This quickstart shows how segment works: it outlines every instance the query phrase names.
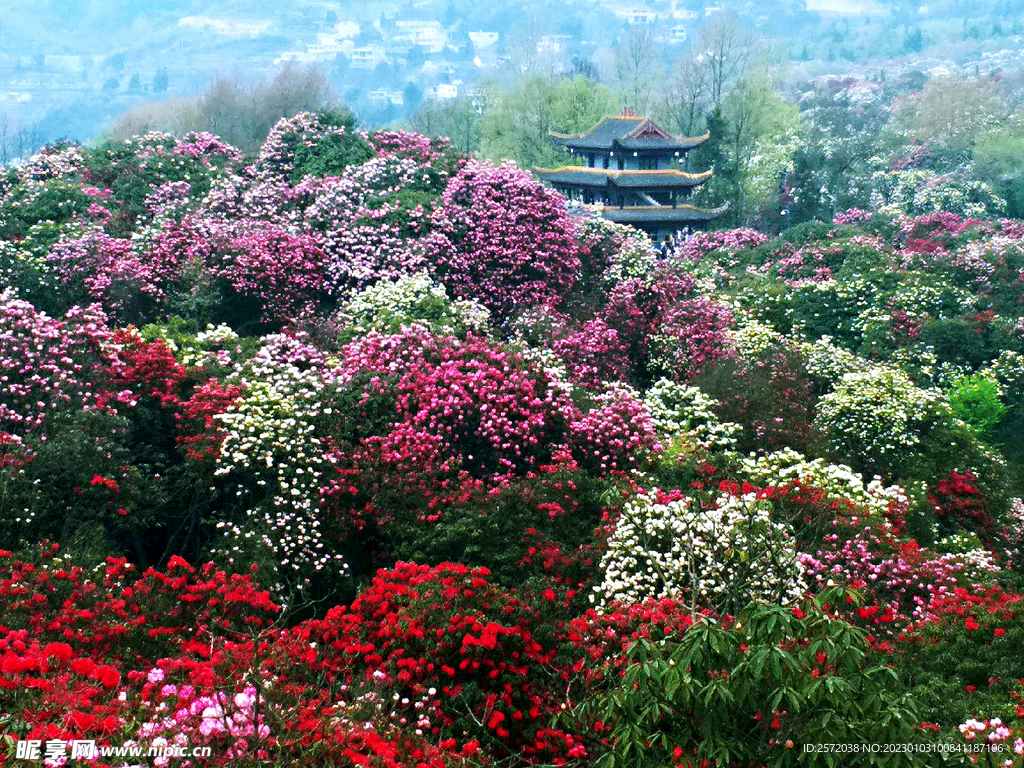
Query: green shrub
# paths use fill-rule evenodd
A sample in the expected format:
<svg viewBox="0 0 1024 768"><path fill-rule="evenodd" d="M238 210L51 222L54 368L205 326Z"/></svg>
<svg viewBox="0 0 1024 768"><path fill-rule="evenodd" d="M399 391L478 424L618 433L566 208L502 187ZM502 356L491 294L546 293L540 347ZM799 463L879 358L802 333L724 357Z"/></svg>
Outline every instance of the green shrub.
<svg viewBox="0 0 1024 768"><path fill-rule="evenodd" d="M597 762L599 768L663 768L670 765L763 766L916 765L914 754L869 753L852 762L849 754L804 752L805 744L914 743L924 738L913 728L922 716L896 670L872 657L863 631L829 615L823 606L854 598L847 590L825 592L803 610L753 603L733 622L721 622L703 616L685 633L661 643L639 640L628 649L630 663L613 689L580 709L583 715L600 719L610 731L611 748Z"/></svg>
<svg viewBox="0 0 1024 768"><path fill-rule="evenodd" d="M1007 411L1007 407L1001 402L999 385L994 379L978 374L956 380L948 395L949 401L955 415L977 431L980 436L989 437L998 426Z"/></svg>

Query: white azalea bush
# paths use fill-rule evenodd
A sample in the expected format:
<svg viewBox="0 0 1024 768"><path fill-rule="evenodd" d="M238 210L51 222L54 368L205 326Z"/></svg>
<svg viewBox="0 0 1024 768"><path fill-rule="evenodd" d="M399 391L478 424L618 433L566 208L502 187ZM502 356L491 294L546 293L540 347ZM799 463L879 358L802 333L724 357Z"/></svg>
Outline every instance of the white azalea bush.
<svg viewBox="0 0 1024 768"><path fill-rule="evenodd" d="M691 441L704 450L713 451L727 451L735 449L737 437L741 429L740 425L730 422L722 422L715 413L716 401L698 388L661 378L645 392L644 402L650 413L659 436L664 441L682 440Z"/></svg>
<svg viewBox="0 0 1024 768"><path fill-rule="evenodd" d="M594 601L603 607L613 603L635 603L650 599L674 598L726 613L753 600L785 604L801 598L807 587L794 538L786 525L772 521L772 502L753 493L741 495L723 494L708 509L677 491L667 493L654 489L629 501L617 523L601 563L603 580L595 589Z"/></svg>
<svg viewBox="0 0 1024 768"><path fill-rule="evenodd" d="M231 561L262 552L262 565L277 574L276 584L302 591L314 575L325 570L344 577L349 569L343 558L329 547L320 519L320 479L329 467L313 420L322 413L327 361L299 337L274 336L265 338L262 349L228 381L244 385L244 396L217 418L226 431L214 474L226 478L241 507L239 519L217 523L223 542L212 552Z"/></svg>
<svg viewBox="0 0 1024 768"><path fill-rule="evenodd" d="M654 273L658 255L648 234L629 226L612 222L599 216L585 216L579 220L579 230L577 236L584 250L600 256L606 261L592 265L601 271L601 276L608 285L633 278L648 280Z"/></svg>
<svg viewBox="0 0 1024 768"><path fill-rule="evenodd" d="M742 461L741 472L750 483L757 486L780 486L796 481L825 492L827 497L834 500L848 500L872 514L884 515L893 504L905 504L908 500L907 490L898 485L885 485L880 477L876 476L866 483L862 475L845 464L832 464L821 458L809 459L795 450L786 448L763 456L749 456Z"/></svg>
<svg viewBox="0 0 1024 768"><path fill-rule="evenodd" d="M393 333L414 322L425 322L438 332L472 331L479 332L485 330L490 318L490 311L474 300L452 300L444 287L434 282L425 270L390 281L385 280L358 291L339 309L337 319L342 326L364 333L371 331Z"/></svg>
<svg viewBox="0 0 1024 768"><path fill-rule="evenodd" d="M737 313L734 308L734 314L737 319L736 327L732 330L731 335L738 355L745 357L752 357L765 352L772 347L783 343L785 338L769 324L759 320L751 312L743 310Z"/></svg>
<svg viewBox="0 0 1024 768"><path fill-rule="evenodd" d="M808 372L819 382L829 387L833 387L848 373L865 371L870 367L870 363L834 343L833 339L828 336L823 336L812 342L804 342L799 345L804 357Z"/></svg>
<svg viewBox="0 0 1024 768"><path fill-rule="evenodd" d="M224 323L217 325L209 324L205 329L194 335L178 332L174 327L153 325L142 329L143 337L149 339L160 337L174 354L179 363L189 368L208 368L218 366L231 366L243 357L245 353L241 337L231 328Z"/></svg>
<svg viewBox="0 0 1024 768"><path fill-rule="evenodd" d="M921 451L924 438L938 422L952 420L949 404L938 390L919 388L901 371L879 366L874 366L864 371L846 373L837 383L834 391L823 396L819 402L816 426L825 437L829 454L838 459L870 471L898 473Z"/></svg>

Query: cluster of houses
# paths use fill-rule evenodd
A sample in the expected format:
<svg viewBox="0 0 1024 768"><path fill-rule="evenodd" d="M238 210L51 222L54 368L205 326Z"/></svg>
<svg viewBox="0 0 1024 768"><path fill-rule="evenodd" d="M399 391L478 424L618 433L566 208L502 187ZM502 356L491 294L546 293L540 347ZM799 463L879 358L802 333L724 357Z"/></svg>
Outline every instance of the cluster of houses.
<svg viewBox="0 0 1024 768"><path fill-rule="evenodd" d="M447 25L438 19L429 17L431 10L419 9L425 17L405 18L400 6L389 16L390 8L382 7L376 18L336 20L330 28L314 32L310 41L279 54L274 63L332 63L342 57L351 71L374 71L383 65L403 70L406 81L416 81L423 98L441 102L472 94L472 82L510 65L504 41L510 30L475 27L462 21ZM655 25L667 44L685 44L700 20L722 10L721 6L694 0L592 0L590 5L611 22L605 29L608 39L590 41L554 28L532 40L538 55L565 56L600 45L612 45L616 35L629 26ZM393 82L381 84L366 95L375 107L402 107L407 94Z"/></svg>

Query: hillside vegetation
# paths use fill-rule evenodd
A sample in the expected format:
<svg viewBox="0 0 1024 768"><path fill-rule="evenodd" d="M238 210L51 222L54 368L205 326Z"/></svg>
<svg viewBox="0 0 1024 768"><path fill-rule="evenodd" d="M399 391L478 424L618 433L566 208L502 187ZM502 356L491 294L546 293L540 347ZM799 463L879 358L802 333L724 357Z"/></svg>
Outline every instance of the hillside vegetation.
<svg viewBox="0 0 1024 768"><path fill-rule="evenodd" d="M1024 501L1024 223L1004 217L992 191L923 182L910 165L879 177L875 211L857 207L774 234L746 228L696 233L663 259L643 233L569 211L565 199L513 164L482 163L443 140L399 131L357 131L346 114L304 112L277 122L254 157L209 133L149 134L97 146L53 145L0 177L0 726L11 761L21 739L211 748L210 755L173 758L180 765L429 767L558 765L621 768L972 764L954 745L989 745L980 759L1020 768L1024 746Z"/></svg>

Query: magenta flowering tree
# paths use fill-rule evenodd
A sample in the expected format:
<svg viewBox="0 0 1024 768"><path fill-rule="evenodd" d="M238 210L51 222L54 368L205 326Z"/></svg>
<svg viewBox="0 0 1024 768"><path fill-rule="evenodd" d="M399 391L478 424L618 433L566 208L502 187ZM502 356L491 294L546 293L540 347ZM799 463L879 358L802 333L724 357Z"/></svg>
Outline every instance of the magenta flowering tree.
<svg viewBox="0 0 1024 768"><path fill-rule="evenodd" d="M497 478L523 474L550 460L554 446L564 442L566 423L576 412L566 393L537 366L530 364L518 354L472 334L465 341L449 336L433 336L421 326L412 326L393 336L371 333L342 350L344 362L336 375L338 383L361 408L372 402L378 402L372 412L385 415L378 434L367 437L367 444L376 446L374 455L392 466L395 471L407 471L421 460L431 464L449 460L477 477ZM356 430L365 434L373 419L361 417Z"/></svg>
<svg viewBox="0 0 1024 768"><path fill-rule="evenodd" d="M688 380L701 373L715 362L733 356L733 346L728 332L733 323L732 312L726 305L704 296L698 296L681 301L667 310L660 328L653 340L655 349L651 365L665 375L679 381Z"/></svg>
<svg viewBox="0 0 1024 768"><path fill-rule="evenodd" d="M629 365L628 347L617 331L600 318L593 318L575 329L567 331L553 342L552 348L565 364L569 378L575 383L597 390L601 389L607 382L625 381L628 377Z"/></svg>
<svg viewBox="0 0 1024 768"><path fill-rule="evenodd" d="M165 286L176 277L178 263L174 255L163 251L145 253L136 248L131 240L113 237L98 229L86 233L79 238L62 240L53 245L47 257L48 266L56 272L63 285L62 294L68 304L94 301L102 304L105 310L127 321L138 321L148 318L153 308L165 301Z"/></svg>
<svg viewBox="0 0 1024 768"><path fill-rule="evenodd" d="M637 468L647 456L662 449L657 439L654 421L646 405L627 387L615 387L598 397L596 406L572 422L570 426L570 443L574 457L579 466L597 475L618 471L627 471Z"/></svg>
<svg viewBox="0 0 1024 768"><path fill-rule="evenodd" d="M230 229L217 263L211 266L216 274L225 279L235 293L258 301L264 320L288 322L315 309L324 289L324 268L325 256L318 237L305 234L296 234L265 222L241 222Z"/></svg>
<svg viewBox="0 0 1024 768"><path fill-rule="evenodd" d="M345 169L340 176L323 179L304 215L305 225L321 234L327 258L326 269L329 291L334 296L343 297L349 292L381 280L393 280L424 269L425 261L417 238L426 231L429 220L422 193L431 182L422 165L410 159L384 156Z"/></svg>
<svg viewBox="0 0 1024 768"><path fill-rule="evenodd" d="M97 305L73 308L60 320L36 310L30 303L17 299L8 291L0 294L0 381L0 433L23 436L40 428L51 418L63 412L99 407L110 399L110 393L104 389L104 375L118 360L111 347L113 335L107 325L107 317Z"/></svg>
<svg viewBox="0 0 1024 768"><path fill-rule="evenodd" d="M662 264L655 269L649 279L631 278L616 283L608 292L605 304L601 311L601 319L611 328L616 330L619 342L625 346L632 369L631 373L637 382L644 382L648 377L655 336L661 331L674 307L691 296L696 285L693 277L670 266Z"/></svg>
<svg viewBox="0 0 1024 768"><path fill-rule="evenodd" d="M441 282L460 298L479 300L491 310L498 321L504 321L533 305L558 305L573 288L580 267L574 222L567 212L564 198L556 192L543 186L528 173L512 165L470 163L451 180L433 217L434 230L426 240L428 258Z"/></svg>
<svg viewBox="0 0 1024 768"><path fill-rule="evenodd" d="M684 242L679 251L680 255L696 261L716 251L723 251L733 254L740 251L757 247L767 242L767 236L753 229L747 228L737 228L737 229L696 233Z"/></svg>

